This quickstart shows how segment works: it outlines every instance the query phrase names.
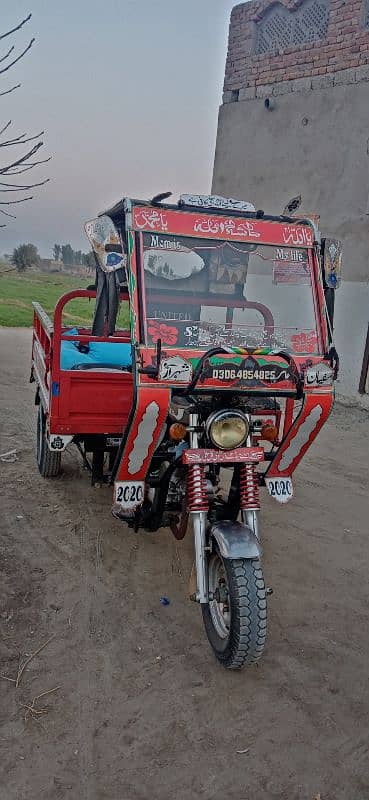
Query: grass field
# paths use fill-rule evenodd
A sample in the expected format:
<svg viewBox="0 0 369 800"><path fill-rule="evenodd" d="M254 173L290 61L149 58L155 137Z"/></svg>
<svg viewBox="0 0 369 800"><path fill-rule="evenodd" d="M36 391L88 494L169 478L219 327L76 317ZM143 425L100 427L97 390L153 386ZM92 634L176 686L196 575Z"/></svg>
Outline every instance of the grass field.
<svg viewBox="0 0 369 800"><path fill-rule="evenodd" d="M55 305L62 294L77 288L85 288L93 282L93 278L80 278L58 274L50 274L27 272L20 275L15 272L4 272L10 266L0 265L0 326L17 327L30 327L33 323L33 316L32 301L38 301L52 319ZM73 324L89 324L92 319L95 303L86 299L77 299L70 302L66 307L63 320L66 325ZM128 312L127 303L122 303L117 323L118 326L126 326L128 322Z"/></svg>

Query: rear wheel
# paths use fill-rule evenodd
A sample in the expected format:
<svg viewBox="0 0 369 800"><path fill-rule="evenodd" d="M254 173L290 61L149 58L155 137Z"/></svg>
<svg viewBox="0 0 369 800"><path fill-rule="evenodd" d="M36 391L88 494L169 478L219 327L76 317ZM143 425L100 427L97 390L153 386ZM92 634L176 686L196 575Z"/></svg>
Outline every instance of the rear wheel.
<svg viewBox="0 0 369 800"><path fill-rule="evenodd" d="M61 453L57 452L55 453L51 452L48 446L46 428L46 418L40 401L38 408L37 430L36 457L39 471L42 476L46 478L56 477L60 474L61 468Z"/></svg>
<svg viewBox="0 0 369 800"><path fill-rule="evenodd" d="M259 559L243 559L231 560L223 558L217 550L209 558L209 595L214 598L206 605L202 606L203 619L207 636L217 659L228 669L238 669L256 662L260 659L265 646L267 626L267 612L266 593L262 569Z"/></svg>

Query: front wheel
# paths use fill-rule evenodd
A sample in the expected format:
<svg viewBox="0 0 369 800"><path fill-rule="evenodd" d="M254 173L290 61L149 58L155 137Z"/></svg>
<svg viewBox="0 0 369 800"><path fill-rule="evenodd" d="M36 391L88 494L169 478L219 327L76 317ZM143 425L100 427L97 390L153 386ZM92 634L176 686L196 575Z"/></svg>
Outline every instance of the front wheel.
<svg viewBox="0 0 369 800"><path fill-rule="evenodd" d="M244 559L231 560L223 558L216 549L209 558L209 594L213 599L206 605L202 606L203 619L207 636L217 659L228 669L238 669L256 662L260 659L265 646L267 627L267 613L266 590L261 565L259 559Z"/></svg>

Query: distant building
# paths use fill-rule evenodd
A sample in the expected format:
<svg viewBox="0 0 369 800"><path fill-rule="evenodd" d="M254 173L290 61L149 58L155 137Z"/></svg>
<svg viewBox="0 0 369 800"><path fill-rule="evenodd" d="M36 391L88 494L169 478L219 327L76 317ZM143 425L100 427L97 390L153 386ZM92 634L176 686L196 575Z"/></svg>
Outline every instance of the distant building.
<svg viewBox="0 0 369 800"><path fill-rule="evenodd" d="M84 265L66 265L61 261L57 261L53 259L49 259L41 258L40 263L40 267L41 271L48 273L61 273L78 276L90 277L95 270Z"/></svg>

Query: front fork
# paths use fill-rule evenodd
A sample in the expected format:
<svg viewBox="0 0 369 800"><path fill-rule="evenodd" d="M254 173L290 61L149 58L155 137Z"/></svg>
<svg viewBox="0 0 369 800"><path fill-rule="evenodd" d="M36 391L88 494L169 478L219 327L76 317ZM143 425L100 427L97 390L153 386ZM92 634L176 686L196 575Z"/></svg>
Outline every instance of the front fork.
<svg viewBox="0 0 369 800"><path fill-rule="evenodd" d="M209 602L208 591L208 560L207 556L208 548L206 531L207 523L207 516L209 508L208 494L205 476L205 467L201 464L190 464L188 467L187 478L187 496L188 508L192 522L194 537L195 558L197 585L196 601L200 603L205 604ZM190 414L190 432L189 436L190 444L191 449L198 449L199 445L197 428L198 424L198 414Z"/></svg>
<svg viewBox="0 0 369 800"><path fill-rule="evenodd" d="M260 538L259 526L260 508L259 483L259 478L256 469L255 464L249 463L241 465L240 476L240 504L241 516L243 523L251 529L259 541ZM248 447L252 447L252 441L249 435L247 442Z"/></svg>
<svg viewBox="0 0 369 800"><path fill-rule="evenodd" d="M209 505L207 485L205 477L205 466L201 464L189 464L187 475L187 496L188 508L192 521L194 536L195 560L197 584L196 601L201 604L209 603L208 578L208 556L210 552L210 547L207 538L207 520ZM240 473L240 506L242 521L255 535L259 540L259 513L260 509L259 492L259 481L254 464L241 464ZM198 449L198 414L190 414L190 449ZM251 440L247 442L247 446L251 446Z"/></svg>

